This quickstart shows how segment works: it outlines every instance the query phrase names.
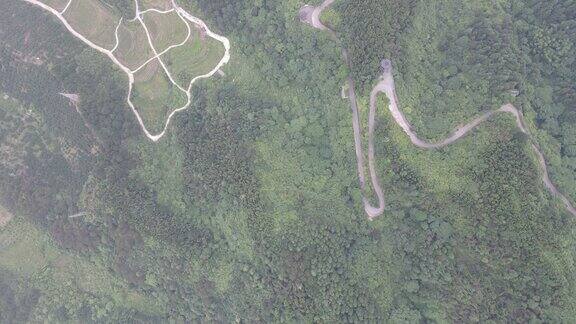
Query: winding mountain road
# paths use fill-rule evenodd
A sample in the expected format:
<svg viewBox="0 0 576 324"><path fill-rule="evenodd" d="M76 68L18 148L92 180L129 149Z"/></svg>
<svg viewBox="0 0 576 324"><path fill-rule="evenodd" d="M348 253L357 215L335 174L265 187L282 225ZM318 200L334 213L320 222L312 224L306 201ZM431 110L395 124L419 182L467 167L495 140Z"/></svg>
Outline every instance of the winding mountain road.
<svg viewBox="0 0 576 324"><path fill-rule="evenodd" d="M519 110L511 104L506 104L496 110L487 112L474 119L467 124L458 128L445 139L439 142L429 142L419 138L398 106L398 101L396 93L391 63L385 59L383 73L379 81L372 90L370 96L370 105L368 127L368 166L373 189L378 199L378 206L373 206L365 195L365 181L364 158L362 150L359 116L356 95L354 87L354 82L351 76L347 77L349 101L351 105L355 147L360 187L363 193L363 205L370 221L384 213L385 203L384 194L377 175L375 165L374 138L375 116L376 112L378 95L383 92L389 100L389 109L394 120L403 130L415 146L424 149L435 149L444 147L453 143L466 135L475 128L494 115L501 113L509 113L515 116L517 127L530 138L532 150L537 154L539 164L542 170L542 180L549 191L563 202L568 212L576 217L576 210L568 198L562 194L550 180L545 159L538 146L528 132L523 116ZM320 14L335 1L333 0L325 0L319 7L307 5L302 8L299 13L300 20L319 30L328 31L335 40L339 42L335 32L320 21ZM342 45L342 55L347 65L351 70L351 63L346 49Z"/></svg>
<svg viewBox="0 0 576 324"><path fill-rule="evenodd" d="M322 12L327 8L332 5L335 0L325 0L321 5L316 7L308 5L303 6L299 13L301 20L305 21L311 25L315 28L322 30L328 30L333 31L324 25L321 21L320 17Z"/></svg>

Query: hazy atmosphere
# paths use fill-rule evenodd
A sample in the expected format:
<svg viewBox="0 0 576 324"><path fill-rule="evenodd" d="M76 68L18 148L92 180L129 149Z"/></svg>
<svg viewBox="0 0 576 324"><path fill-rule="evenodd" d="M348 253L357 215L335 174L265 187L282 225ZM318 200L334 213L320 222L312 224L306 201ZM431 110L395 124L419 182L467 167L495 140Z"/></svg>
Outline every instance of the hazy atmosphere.
<svg viewBox="0 0 576 324"><path fill-rule="evenodd" d="M0 323L575 323L576 314L576 0L527 0L478 1L435 0L120 0L4 0L0 2Z"/></svg>

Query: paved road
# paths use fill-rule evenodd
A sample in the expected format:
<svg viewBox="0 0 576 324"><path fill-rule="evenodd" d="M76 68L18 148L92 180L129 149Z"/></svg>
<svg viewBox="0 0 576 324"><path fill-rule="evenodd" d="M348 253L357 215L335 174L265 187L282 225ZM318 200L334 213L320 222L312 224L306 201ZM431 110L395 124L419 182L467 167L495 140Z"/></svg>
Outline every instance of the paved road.
<svg viewBox="0 0 576 324"><path fill-rule="evenodd" d="M368 166L373 189L378 199L378 206L373 206L365 195L365 182L364 155L362 149L359 116L353 78L349 76L347 80L349 87L349 96L352 112L355 148L357 160L358 175L361 189L363 193L363 202L365 211L370 221L383 213L385 206L385 199L375 167L374 138L375 117L377 106L377 98L380 93L384 93L389 99L389 109L395 122L403 129L415 146L425 149L436 149L450 145L466 135L479 125L494 115L500 113L509 113L515 116L517 125L522 132L531 137L525 125L524 118L519 110L511 104L507 104L496 110L487 112L471 121L467 124L456 129L450 136L439 142L429 142L419 138L398 106L398 102L391 65L383 73L379 81L370 93L370 105L368 127ZM566 208L572 215L576 216L576 210L568 198L562 194L550 180L544 156L532 138L531 146L538 158L539 164L542 170L542 180L549 191L563 202ZM320 6L314 7L307 5L301 9L299 15L301 20L318 29L327 31L338 41L335 32L323 24L319 18L322 11L332 4L334 0L325 0ZM343 59L351 70L351 64L347 51L343 47L342 51Z"/></svg>
<svg viewBox="0 0 576 324"><path fill-rule="evenodd" d="M329 7L335 0L325 0L321 5L316 7L308 5L306 5L301 9L299 14L301 20L306 22L315 28L322 30L331 30L323 24L320 18L322 11Z"/></svg>
<svg viewBox="0 0 576 324"><path fill-rule="evenodd" d="M384 210L385 204L384 194L375 170L374 155L373 145L369 145L369 154L368 158L369 164L369 171L372 187L378 200L378 206L373 206L365 194L366 189L364 153L363 154L359 112L355 89L355 84L353 79L350 74L347 78L348 90L348 94L352 115L352 121L359 182L360 188L363 194L362 198L365 211L369 218L372 219L382 214ZM335 1L333 0L325 0L320 6L316 7L305 5L299 12L299 16L301 21L308 24L317 29L327 31L336 42L341 43L339 39L334 31L322 23L320 19L321 13ZM351 69L351 63L347 49L341 44L341 48L342 58ZM373 129L374 123L369 124L369 132L373 134ZM373 141L373 136L369 136L369 144Z"/></svg>

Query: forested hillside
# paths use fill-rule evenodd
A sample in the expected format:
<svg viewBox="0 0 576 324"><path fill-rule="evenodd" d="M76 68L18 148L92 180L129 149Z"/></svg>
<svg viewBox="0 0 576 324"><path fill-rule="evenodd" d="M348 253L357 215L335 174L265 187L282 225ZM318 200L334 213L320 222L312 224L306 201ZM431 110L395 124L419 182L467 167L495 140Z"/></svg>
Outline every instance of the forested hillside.
<svg viewBox="0 0 576 324"><path fill-rule="evenodd" d="M576 4L572 1L549 2L533 1L504 1L495 6L486 1L460 2L446 1L427 2L367 1L359 5L344 1L338 7L342 18L339 27L352 55L353 73L362 82L363 90L368 91L378 74L378 61L384 57L392 58L395 66L399 97L402 107L419 134L426 138L437 139L445 137L452 129L484 111L496 108L505 103L512 102L521 107L525 115L531 116L542 145L548 150L547 155L553 167L553 179L576 199L576 192L572 151L573 141L572 133L575 102L574 47L576 31ZM395 18L384 20L378 10Z"/></svg>
<svg viewBox="0 0 576 324"><path fill-rule="evenodd" d="M388 203L384 214L370 223L365 217L358 183L349 102L340 95L348 73L338 46L347 46L351 55L352 75L358 82L362 120L366 120L368 94L378 76L378 63L384 56L393 59L400 106L422 137L436 139L483 111L511 102L522 109L551 166L552 179L572 198L576 198L574 110L576 103L574 53L576 4L569 0L553 2L527 1L339 1L327 17L343 43L298 21L297 14L304 1L182 0L177 3L205 20L210 27L231 40L232 56L222 75L195 84L191 108L176 115L166 135L157 143L146 140L126 103L126 79L106 58L72 37L54 17L20 1L0 3L0 203L13 217L0 231L0 323L40 322L383 322L398 323L459 322L569 322L576 317L575 221L541 183L539 166L526 136L517 129L511 117L494 118L457 143L441 150L425 151L416 148L391 118L383 98L379 104L376 140L378 168ZM112 4L130 18L131 3L117 0ZM79 105L67 101L59 92L79 94Z"/></svg>
<svg viewBox="0 0 576 324"><path fill-rule="evenodd" d="M401 108L422 137L433 140L443 138L457 126L467 122L484 111L494 109L507 102L512 102L530 118L530 127L551 166L552 178L574 201L576 197L575 166L571 153L574 103L574 42L576 15L574 2L506 1L496 4L486 1L466 2L444 1L366 1L361 3L341 2L337 7L337 27L351 52L353 75L361 81L362 91L368 93L378 75L378 61L384 57L393 59L397 87ZM441 186L457 199L439 208L446 218L455 204L470 211L458 210L452 225L473 221L472 233L462 229L454 231L457 247L452 258L461 260L457 270L449 271L450 282L457 282L456 289L461 290L469 279L475 282L476 302L460 292L449 292L455 299L438 297L438 286L421 288L419 299L431 293L435 296L425 303L441 299L454 306L450 321L546 319L553 322L572 318L575 314L561 312L559 305L573 304L574 289L555 281L574 276L571 257L562 262L559 254L572 255L571 227L561 235L553 229L571 220L552 211L551 207L543 207L540 196L546 192L530 194L531 190L542 187L535 173L533 158L527 152L528 145L516 134L511 142L505 134L515 127L509 122L508 127L492 129L486 132L491 140L483 143L477 135L456 145L465 147L468 140L471 144L467 154L483 154L468 160L459 155L455 164L466 169L466 173L457 173L458 180L443 172L438 176L425 165L424 177L431 177L428 186ZM490 301L494 292L485 291L498 281L505 301ZM540 292L532 291L519 282L533 276ZM450 151L466 149L455 147L441 153L445 162ZM515 181L515 173L532 171ZM407 159L412 165L416 160L412 151ZM382 159L389 158L389 150L383 150ZM480 262L472 267L475 254ZM538 236L538 242L532 241L531 235ZM410 276L421 276L421 269ZM386 128L395 126L384 120ZM430 156L425 163L434 165ZM477 273L473 278L465 279L471 273ZM491 246L484 252L483 244ZM421 259L411 264L423 264ZM556 287L569 288L563 292ZM518 247L522 253L512 252ZM472 178L464 176L470 171ZM534 297L541 301L530 302Z"/></svg>

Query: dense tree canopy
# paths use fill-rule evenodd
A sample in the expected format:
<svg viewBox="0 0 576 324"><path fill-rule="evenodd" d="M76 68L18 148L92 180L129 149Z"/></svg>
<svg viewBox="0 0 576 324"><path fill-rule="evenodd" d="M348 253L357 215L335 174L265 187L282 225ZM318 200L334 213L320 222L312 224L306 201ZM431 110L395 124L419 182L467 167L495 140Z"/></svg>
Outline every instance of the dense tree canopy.
<svg viewBox="0 0 576 324"><path fill-rule="evenodd" d="M574 220L545 188L529 137L517 130L513 118L497 115L461 141L440 150L424 151L414 147L388 113L384 99L379 102L376 136L377 169L386 193L387 206L384 215L369 223L364 215L357 177L349 102L340 95L348 73L358 82L361 117L365 120L367 95L378 76L378 63L384 56L393 59L400 106L421 136L438 139L480 112L511 102L523 110L535 141L544 149L553 179L571 199L576 198L576 99L575 78L576 4L569 0L546 2L533 0L479 1L339 1L323 18L336 29L341 44L297 20L302 1L181 0L177 3L206 20L209 26L232 40L232 58L222 75L195 84L192 107L176 115L166 135L156 144L145 139L126 103L126 79L106 58L75 39L55 20L23 2L13 1L0 5L0 206L16 216L0 233L0 322L408 322L569 322L576 317ZM114 1L109 3L130 17L132 1ZM348 47L351 57L351 72L341 60L339 45ZM79 105L68 102L59 92L79 94Z"/></svg>

